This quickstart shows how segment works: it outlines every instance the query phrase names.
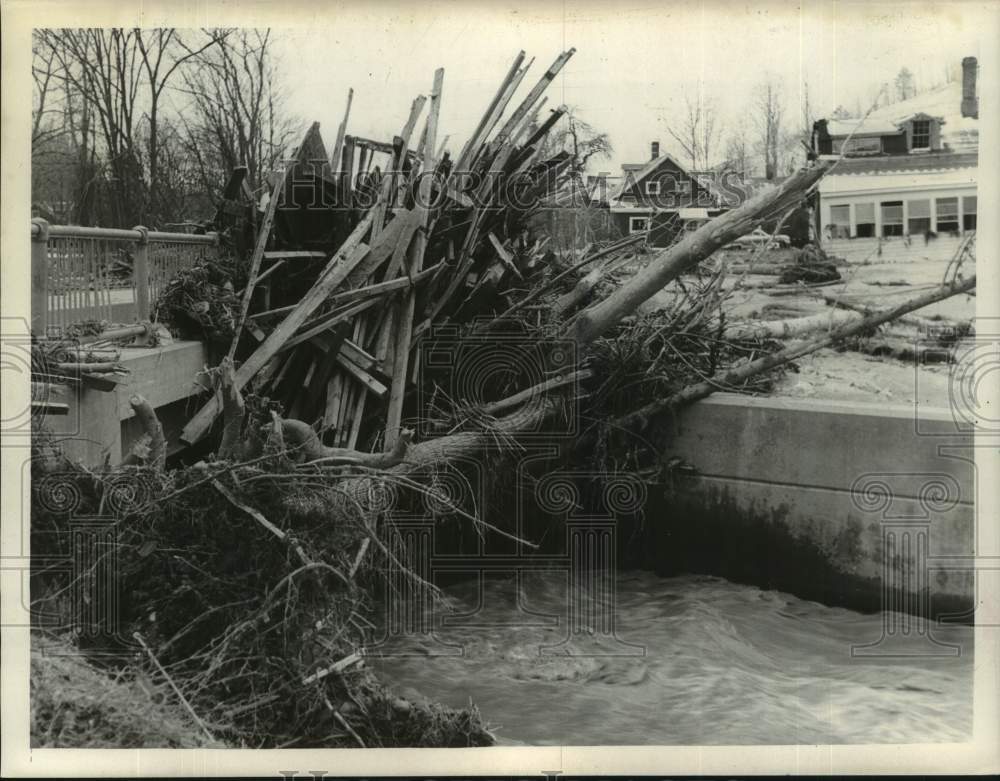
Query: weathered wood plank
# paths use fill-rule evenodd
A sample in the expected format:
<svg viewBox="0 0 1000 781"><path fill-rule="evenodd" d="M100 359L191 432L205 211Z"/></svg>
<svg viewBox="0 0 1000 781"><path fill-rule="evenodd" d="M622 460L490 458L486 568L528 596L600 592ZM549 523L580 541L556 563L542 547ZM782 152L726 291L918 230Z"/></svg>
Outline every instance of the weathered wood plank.
<svg viewBox="0 0 1000 781"><path fill-rule="evenodd" d="M406 389L409 348L412 331L416 293L411 287L400 309L400 319L397 324L396 351L385 433L385 446L388 450L395 446L400 433L403 403ZM411 276L421 272L428 235L432 222L428 205L431 199L432 176L421 177L417 202L421 217L421 228L414 237L410 246L408 271ZM423 172L434 172L436 167L435 152L437 129L443 87L444 69L438 69L435 74L430 100L429 114L425 128L422 148Z"/></svg>
<svg viewBox="0 0 1000 781"><path fill-rule="evenodd" d="M361 249L362 241L370 229L372 218L370 213L361 220L340 248L332 257L317 281L296 307L240 367L234 375L234 382L239 390L288 342L309 317L328 297L331 293L364 258L368 248ZM191 445L203 437L221 410L221 399L217 393L185 427L181 435L183 441Z"/></svg>

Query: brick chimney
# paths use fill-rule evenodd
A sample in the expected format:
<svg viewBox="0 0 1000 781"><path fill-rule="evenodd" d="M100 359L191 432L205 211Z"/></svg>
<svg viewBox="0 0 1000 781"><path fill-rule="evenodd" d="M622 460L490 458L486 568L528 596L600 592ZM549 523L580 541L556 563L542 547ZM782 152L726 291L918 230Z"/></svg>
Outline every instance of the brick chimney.
<svg viewBox="0 0 1000 781"><path fill-rule="evenodd" d="M976 57L963 57L962 64L962 89L961 112L963 117L978 118L978 99L976 95L976 85L978 65Z"/></svg>
<svg viewBox="0 0 1000 781"><path fill-rule="evenodd" d="M651 160L657 159L660 155L660 145L658 141L651 141Z"/></svg>

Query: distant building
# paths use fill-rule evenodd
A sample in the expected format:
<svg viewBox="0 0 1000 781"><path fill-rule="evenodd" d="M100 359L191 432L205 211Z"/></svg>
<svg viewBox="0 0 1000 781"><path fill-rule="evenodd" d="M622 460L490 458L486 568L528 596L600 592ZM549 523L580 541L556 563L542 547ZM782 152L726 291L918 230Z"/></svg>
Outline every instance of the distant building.
<svg viewBox="0 0 1000 781"><path fill-rule="evenodd" d="M744 197L738 176L730 174L731 181L724 175L689 171L669 154L660 154L659 143L654 141L651 145L651 158L645 163L623 163L621 179L609 193L607 201L614 225L620 234L649 233L649 244L655 247L669 246L680 231L695 229L709 219L741 203Z"/></svg>
<svg viewBox="0 0 1000 781"><path fill-rule="evenodd" d="M871 238L891 239L913 236L959 235L977 228L978 129L977 60L968 56L962 61L963 81L948 84L874 111L864 120L821 119L813 125L813 151L820 155L845 155L820 184L818 230L825 239Z"/></svg>

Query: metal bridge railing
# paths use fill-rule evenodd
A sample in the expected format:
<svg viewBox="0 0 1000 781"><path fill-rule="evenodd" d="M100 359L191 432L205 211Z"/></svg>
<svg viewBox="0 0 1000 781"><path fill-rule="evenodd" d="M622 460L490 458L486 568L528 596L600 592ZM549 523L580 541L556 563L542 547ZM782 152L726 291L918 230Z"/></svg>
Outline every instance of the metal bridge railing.
<svg viewBox="0 0 1000 781"><path fill-rule="evenodd" d="M31 221L32 258L32 330L39 334L86 320L107 320L111 322L135 322L150 319L152 305L168 280L183 269L192 267L202 258L215 256L218 251L218 236L214 233L199 235L150 231L141 226L131 230L52 225L41 219Z"/></svg>

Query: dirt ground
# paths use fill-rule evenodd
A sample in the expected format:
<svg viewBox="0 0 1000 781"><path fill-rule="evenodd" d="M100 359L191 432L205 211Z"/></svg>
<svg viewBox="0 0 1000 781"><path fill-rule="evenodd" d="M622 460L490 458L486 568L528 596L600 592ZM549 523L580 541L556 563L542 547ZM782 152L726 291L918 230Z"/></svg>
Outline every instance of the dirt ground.
<svg viewBox="0 0 1000 781"><path fill-rule="evenodd" d="M880 402L948 408L951 366L944 364L916 365L911 361L826 349L800 359L776 387L774 394L787 397L832 399L848 401ZM905 264L895 263L840 266L842 281L833 285L790 293L785 290L775 291L777 276L745 275L740 289L735 290L726 306L730 322L778 319L815 314L831 310L822 297L848 295L854 301L878 308L890 307L943 282L947 264L937 261L919 261ZM960 295L919 310L916 314L926 318L942 317L956 321L968 321L975 317L975 296ZM664 291L643 305L646 311L656 310L668 303L670 294ZM745 253L720 253L719 257L738 263L747 257ZM907 335L915 339L915 330Z"/></svg>

